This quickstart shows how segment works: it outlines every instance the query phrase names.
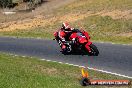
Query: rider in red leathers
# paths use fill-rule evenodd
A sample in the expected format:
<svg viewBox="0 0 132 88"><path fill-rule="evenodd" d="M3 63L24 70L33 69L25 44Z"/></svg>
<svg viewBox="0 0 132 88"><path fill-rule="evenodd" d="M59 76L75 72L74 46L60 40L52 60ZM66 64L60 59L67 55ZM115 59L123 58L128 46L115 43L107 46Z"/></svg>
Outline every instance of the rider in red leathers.
<svg viewBox="0 0 132 88"><path fill-rule="evenodd" d="M80 30L69 27L71 26L66 22L62 24L62 26L58 31L58 35L61 41L61 42L58 43L60 44L62 51L66 52L65 51L67 50L67 46L64 44L68 41L72 41L70 42L75 43L75 39L69 40L70 35L74 32L80 32L84 35L88 37L89 37L88 33L83 30ZM89 47L88 50L90 51Z"/></svg>
<svg viewBox="0 0 132 88"><path fill-rule="evenodd" d="M66 47L65 42L70 40L69 39L70 34L72 34L73 27L72 29L69 24L66 22L64 23L63 23L61 28L59 29L58 34L59 37L61 41L61 47L62 51L66 51Z"/></svg>

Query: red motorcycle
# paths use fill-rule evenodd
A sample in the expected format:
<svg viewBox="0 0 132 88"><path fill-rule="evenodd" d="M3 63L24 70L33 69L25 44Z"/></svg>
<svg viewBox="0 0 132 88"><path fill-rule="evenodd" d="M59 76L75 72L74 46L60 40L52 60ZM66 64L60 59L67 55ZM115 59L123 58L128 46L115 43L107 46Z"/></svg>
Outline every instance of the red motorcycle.
<svg viewBox="0 0 132 88"><path fill-rule="evenodd" d="M98 56L99 52L96 46L90 41L90 37L88 33L84 31L81 31L77 29L75 30L73 30L72 35L71 33L68 40L70 40L64 44L67 46L67 50L65 52L61 52L64 54L73 53L79 52L80 53L91 55ZM56 32L54 33L55 39L59 43L60 47L62 43L58 35L58 32ZM74 39L74 44L73 42Z"/></svg>

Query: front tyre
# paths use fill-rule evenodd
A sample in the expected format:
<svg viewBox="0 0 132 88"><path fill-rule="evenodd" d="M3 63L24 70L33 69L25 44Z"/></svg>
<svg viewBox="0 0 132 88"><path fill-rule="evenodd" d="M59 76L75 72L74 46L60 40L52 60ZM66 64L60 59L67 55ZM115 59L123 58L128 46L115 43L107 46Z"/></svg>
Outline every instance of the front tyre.
<svg viewBox="0 0 132 88"><path fill-rule="evenodd" d="M89 54L96 56L100 55L99 54L99 52L97 48L94 44L92 44L89 46L91 50L91 53Z"/></svg>

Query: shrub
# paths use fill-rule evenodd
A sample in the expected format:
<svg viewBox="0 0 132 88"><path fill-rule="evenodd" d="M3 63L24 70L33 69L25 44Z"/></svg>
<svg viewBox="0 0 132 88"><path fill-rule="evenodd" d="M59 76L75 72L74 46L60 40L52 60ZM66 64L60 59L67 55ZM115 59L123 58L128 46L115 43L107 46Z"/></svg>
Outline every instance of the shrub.
<svg viewBox="0 0 132 88"><path fill-rule="evenodd" d="M0 7L5 8L11 5L12 4L12 0L0 0Z"/></svg>

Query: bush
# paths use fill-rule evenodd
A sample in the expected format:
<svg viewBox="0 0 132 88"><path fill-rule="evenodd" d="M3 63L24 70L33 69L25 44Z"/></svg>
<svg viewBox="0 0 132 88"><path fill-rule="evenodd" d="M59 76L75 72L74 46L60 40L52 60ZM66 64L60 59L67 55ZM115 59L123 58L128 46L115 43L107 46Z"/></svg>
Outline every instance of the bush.
<svg viewBox="0 0 132 88"><path fill-rule="evenodd" d="M31 9L36 8L36 7L41 5L43 2L43 0L29 0L30 1L27 0L25 1L28 1L28 7Z"/></svg>
<svg viewBox="0 0 132 88"><path fill-rule="evenodd" d="M0 0L0 7L5 8L12 4L12 0Z"/></svg>
<svg viewBox="0 0 132 88"><path fill-rule="evenodd" d="M10 8L8 9L13 8L18 5L18 1L20 0L0 0L0 8Z"/></svg>
<svg viewBox="0 0 132 88"><path fill-rule="evenodd" d="M18 2L19 0L0 0L0 8L7 8L8 7L8 8L12 8L15 7L16 5L18 5ZM39 5L43 3L43 0L22 0L23 2L27 2L29 6L29 8L33 8L33 7L36 7L37 5ZM14 3L13 1L15 1ZM17 2L16 1L17 1Z"/></svg>

